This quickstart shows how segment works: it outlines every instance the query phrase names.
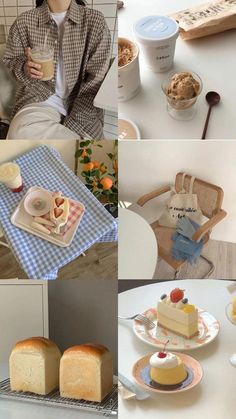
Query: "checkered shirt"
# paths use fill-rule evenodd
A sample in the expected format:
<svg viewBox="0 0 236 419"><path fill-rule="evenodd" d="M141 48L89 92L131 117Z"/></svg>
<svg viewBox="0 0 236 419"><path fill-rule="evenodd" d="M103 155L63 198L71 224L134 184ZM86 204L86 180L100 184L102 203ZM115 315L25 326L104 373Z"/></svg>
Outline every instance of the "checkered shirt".
<svg viewBox="0 0 236 419"><path fill-rule="evenodd" d="M109 67L111 40L110 32L106 24L104 16L99 11L78 5L72 0L66 17L63 41L63 59L67 83L68 83L69 95L64 104L68 112L63 124L83 138L88 137L96 139L103 138L103 111L93 106L93 102ZM24 71L24 66L27 60L24 52L27 47L33 48L42 44L49 29L47 44L54 49L55 73L56 75L59 55L58 29L56 23L52 18L46 0L43 5L21 14L16 20L11 27L3 60L15 77L19 82L12 117L24 106L32 103L45 101L55 93L55 79L47 82L29 78Z"/></svg>
<svg viewBox="0 0 236 419"><path fill-rule="evenodd" d="M5 237L17 260L30 279L57 279L58 269L64 266L73 260L90 247L96 242L113 241L117 239L117 223L103 206L85 186L81 181L64 163L56 150L46 146L40 146L16 159L16 162L20 165L23 181L25 186L23 191L19 193L13 193L0 183L0 223ZM11 216L22 198L28 189L33 186L37 186L45 188L51 191L62 191L65 196L83 203L85 207L85 212L78 229L70 246L63 248L49 242L39 237L33 235L13 225L10 220Z"/></svg>

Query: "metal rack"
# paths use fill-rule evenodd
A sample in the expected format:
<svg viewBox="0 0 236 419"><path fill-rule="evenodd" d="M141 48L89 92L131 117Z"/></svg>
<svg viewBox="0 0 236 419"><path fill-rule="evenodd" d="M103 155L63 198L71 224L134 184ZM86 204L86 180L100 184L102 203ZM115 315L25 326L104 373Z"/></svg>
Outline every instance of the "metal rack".
<svg viewBox="0 0 236 419"><path fill-rule="evenodd" d="M5 398L9 400L20 401L41 404L58 407L72 408L100 414L106 417L115 416L117 415L118 407L118 399L117 384L114 384L112 392L100 403L90 402L82 400L77 400L66 398L60 397L59 391L53 392L46 396L37 395L32 393L27 392L27 393L11 391L10 384L10 380L6 379L0 383L0 398Z"/></svg>

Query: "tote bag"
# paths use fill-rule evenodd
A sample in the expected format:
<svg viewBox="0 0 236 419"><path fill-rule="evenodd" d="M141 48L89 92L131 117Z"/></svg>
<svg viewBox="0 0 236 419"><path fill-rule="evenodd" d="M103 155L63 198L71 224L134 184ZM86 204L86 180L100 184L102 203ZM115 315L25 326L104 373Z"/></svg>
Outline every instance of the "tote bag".
<svg viewBox="0 0 236 419"><path fill-rule="evenodd" d="M167 203L164 211L158 221L160 225L168 227L176 227L177 222L182 218L187 217L199 224L203 223L202 222L202 213L200 208L198 202L197 194L193 193L193 185L196 177L191 177L189 188L189 192L184 189L184 182L186 174L185 172L182 177L182 184L181 189L178 194L173 186L171 190L171 195Z"/></svg>

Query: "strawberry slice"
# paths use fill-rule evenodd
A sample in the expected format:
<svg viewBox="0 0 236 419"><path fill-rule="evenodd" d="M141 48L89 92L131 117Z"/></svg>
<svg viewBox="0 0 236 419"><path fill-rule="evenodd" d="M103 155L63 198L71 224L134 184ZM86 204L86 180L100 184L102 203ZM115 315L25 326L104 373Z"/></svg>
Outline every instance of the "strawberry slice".
<svg viewBox="0 0 236 419"><path fill-rule="evenodd" d="M56 218L60 217L63 213L63 210L59 208L54 208L54 214L55 218Z"/></svg>
<svg viewBox="0 0 236 419"><path fill-rule="evenodd" d="M61 207L59 206L63 205L64 201L64 199L59 197L55 199L55 203L57 207Z"/></svg>

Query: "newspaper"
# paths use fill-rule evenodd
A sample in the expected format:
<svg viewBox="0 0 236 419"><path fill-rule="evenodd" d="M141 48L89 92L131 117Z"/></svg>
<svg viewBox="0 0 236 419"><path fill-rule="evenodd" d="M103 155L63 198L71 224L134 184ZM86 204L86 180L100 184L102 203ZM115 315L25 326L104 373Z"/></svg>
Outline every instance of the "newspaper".
<svg viewBox="0 0 236 419"><path fill-rule="evenodd" d="M225 31L227 30L236 28L236 0L215 0L193 8L183 10L173 14L170 16L178 22L180 29L180 34L183 39L186 40L203 37Z"/></svg>

